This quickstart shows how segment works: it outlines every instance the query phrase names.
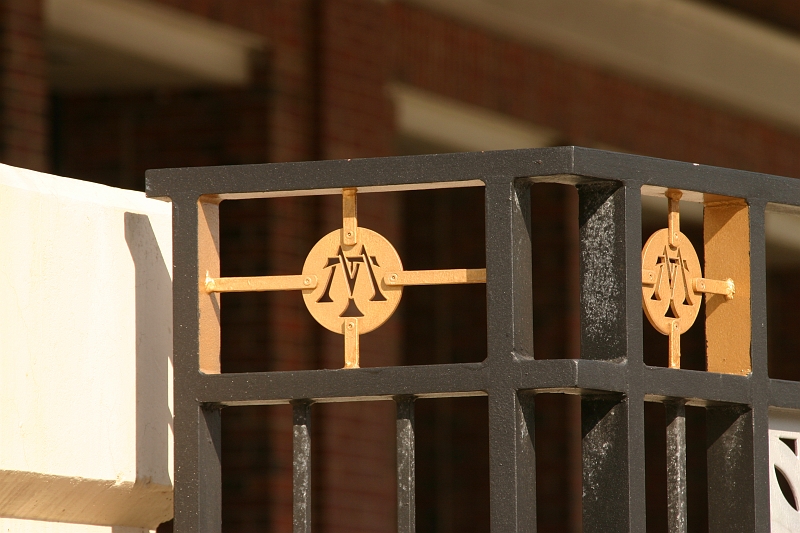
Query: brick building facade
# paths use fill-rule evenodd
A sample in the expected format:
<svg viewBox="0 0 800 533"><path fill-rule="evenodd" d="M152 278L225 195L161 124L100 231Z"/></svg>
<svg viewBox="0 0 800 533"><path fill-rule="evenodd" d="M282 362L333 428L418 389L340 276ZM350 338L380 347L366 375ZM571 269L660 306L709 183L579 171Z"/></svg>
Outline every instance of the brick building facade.
<svg viewBox="0 0 800 533"><path fill-rule="evenodd" d="M175 11L252 33L264 41L252 54L250 80L236 87L200 86L62 91L48 85L44 7L36 0L2 1L3 46L0 151L2 162L126 188L143 189L144 170L152 168L385 156L461 148L412 138L398 126L390 86L399 84L555 132L552 143L610 147L640 154L800 177L800 131L689 92L683 92L464 20L420 2L357 0L158 0ZM323 533L394 531L394 406L379 402L314 406L314 529ZM486 398L418 401L418 530L448 532L488 531L488 443ZM229 408L223 411L223 527L224 531L291 531L291 409L285 406ZM482 267L483 263L483 202L480 188L454 191L363 195L359 207L360 224L388 236L410 268ZM479 287L409 289L397 317L362 340L362 366L479 361L485 356L485 296ZM295 293L224 295L222 372L341 367L341 339L315 325ZM304 197L222 203L222 276L297 273L311 245L340 222L338 198ZM577 197L569 187L539 184L533 190L536 357L578 358ZM536 407L540 531L580 531L580 407L576 399L546 394ZM791 0L749 3L720 0L708 3L716 9L746 10L740 14L796 33L800 16ZM773 339L776 377L799 378L789 356L800 341L786 320ZM664 531L666 520L658 473L651 474L653 531ZM794 270L774 269L769 282L797 291ZM771 305L776 317L791 313L791 298L775 290ZM702 530L702 495L690 501L690 527ZM660 465L657 429L647 436L654 465ZM696 327L695 352L695 364L702 366L702 330ZM660 414L650 413L654 429ZM700 474L691 487L703 487ZM655 335L647 344L660 345Z"/></svg>

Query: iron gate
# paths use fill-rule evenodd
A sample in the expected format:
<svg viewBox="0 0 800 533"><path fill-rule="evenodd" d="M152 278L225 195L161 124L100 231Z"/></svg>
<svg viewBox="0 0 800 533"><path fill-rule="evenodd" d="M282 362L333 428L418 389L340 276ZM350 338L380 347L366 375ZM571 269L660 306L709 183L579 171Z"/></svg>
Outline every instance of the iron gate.
<svg viewBox="0 0 800 533"><path fill-rule="evenodd" d="M494 533L536 531L533 403L537 392L564 392L581 395L584 532L645 531L644 405L647 400L666 404L668 420L668 488L670 532L686 531L684 405L703 405L707 409L709 510L710 531L770 531L768 416L770 407L800 410L800 383L770 379L767 372L765 249L765 210L771 202L800 207L800 182L793 179L574 147L553 148L354 160L155 170L147 172L147 196L171 199L173 207L175 432L175 530L179 533L220 531L221 518L220 453L220 408L241 405L292 404L294 411L294 532L310 532L310 408L311 403L389 399L397 403L397 454L398 532L414 532L414 398L483 395L489 396L491 529ZM221 200L292 195L337 194L357 188L359 193L466 186L485 186L488 357L481 363L357 369L319 370L230 374L219 373L219 326L214 287L217 205ZM701 194L709 207L715 201L744 213L745 255L734 297L738 342L729 333L709 334L709 369L713 351L718 371L696 371L646 366L642 354L642 290L655 270L642 270L641 195L645 194ZM579 191L581 346L579 360L536 360L533 355L529 186L537 181L573 184ZM311 278L300 276L286 283L301 284Z"/></svg>

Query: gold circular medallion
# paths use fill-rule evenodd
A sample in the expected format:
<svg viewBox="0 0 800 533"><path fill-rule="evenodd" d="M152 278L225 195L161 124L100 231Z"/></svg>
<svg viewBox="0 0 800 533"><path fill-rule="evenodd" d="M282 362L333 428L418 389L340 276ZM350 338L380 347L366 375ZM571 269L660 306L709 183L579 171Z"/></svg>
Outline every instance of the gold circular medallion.
<svg viewBox="0 0 800 533"><path fill-rule="evenodd" d="M343 244L342 229L333 230L314 245L306 259L302 272L304 276L315 275L319 281L313 290L303 290L303 297L309 312L324 327L336 333L344 334L345 319L358 319L358 333L363 334L380 327L393 313L399 304L402 294L402 286L389 286L384 283L384 274L390 272L402 272L402 264L398 254L389 241L379 234L359 226L356 245L350 246Z"/></svg>
<svg viewBox="0 0 800 533"><path fill-rule="evenodd" d="M673 325L677 322L677 333L682 334L692 326L697 317L702 296L694 291L693 280L702 277L699 259L689 239L678 231L675 247L669 244L669 229L662 229L651 235L642 251L642 270L647 274L643 278L643 307L646 315L653 327L663 334L668 335Z"/></svg>

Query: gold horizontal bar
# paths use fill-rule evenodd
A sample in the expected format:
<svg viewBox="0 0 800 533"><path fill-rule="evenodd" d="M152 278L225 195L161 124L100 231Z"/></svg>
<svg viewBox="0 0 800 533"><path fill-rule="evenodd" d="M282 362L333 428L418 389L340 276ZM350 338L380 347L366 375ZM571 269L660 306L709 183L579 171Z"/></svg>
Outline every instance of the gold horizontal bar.
<svg viewBox="0 0 800 533"><path fill-rule="evenodd" d="M451 270L431 270L409 271L393 272L387 273L384 277L385 283L390 286L423 285L458 284L486 283L486 269L453 269Z"/></svg>
<svg viewBox="0 0 800 533"><path fill-rule="evenodd" d="M651 270L643 269L642 272L642 285L654 285L656 281L656 272Z"/></svg>
<svg viewBox="0 0 800 533"><path fill-rule="evenodd" d="M732 279L729 278L725 280L715 280L703 278L695 278L693 281L694 292L724 295L729 300L733 299L735 292L735 285Z"/></svg>
<svg viewBox="0 0 800 533"><path fill-rule="evenodd" d="M237 277L207 278L205 288L208 293L221 292L252 292L267 291L300 290L314 289L317 285L317 276L313 275L304 276L302 275L287 275L281 276Z"/></svg>

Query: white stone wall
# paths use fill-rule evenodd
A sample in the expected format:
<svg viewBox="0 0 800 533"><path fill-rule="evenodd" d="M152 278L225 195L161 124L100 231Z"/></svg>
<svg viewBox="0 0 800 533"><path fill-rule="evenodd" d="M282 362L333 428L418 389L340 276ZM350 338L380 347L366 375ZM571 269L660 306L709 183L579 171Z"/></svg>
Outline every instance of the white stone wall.
<svg viewBox="0 0 800 533"><path fill-rule="evenodd" d="M0 283L4 297L0 309L0 406L0 516L39 520L35 522L0 519L0 531L98 533L112 529L40 522L45 521L112 526L152 529L172 516L172 403L171 204L147 198L142 194L0 165Z"/></svg>

